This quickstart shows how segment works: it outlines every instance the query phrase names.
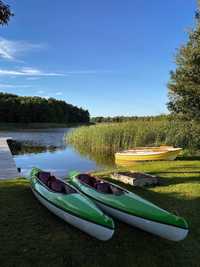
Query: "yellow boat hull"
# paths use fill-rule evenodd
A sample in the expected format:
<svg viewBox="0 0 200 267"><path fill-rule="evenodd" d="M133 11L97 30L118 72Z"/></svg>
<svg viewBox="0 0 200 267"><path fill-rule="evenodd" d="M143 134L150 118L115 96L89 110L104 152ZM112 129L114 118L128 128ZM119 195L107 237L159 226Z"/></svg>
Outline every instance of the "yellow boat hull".
<svg viewBox="0 0 200 267"><path fill-rule="evenodd" d="M180 153L182 149L180 148L169 148L165 150L161 148L162 149L156 148L148 148L146 149L142 148L143 153L141 153L133 152L136 150L129 150L122 152L115 153L115 160L121 162L126 161L124 162L139 161L153 161L170 160L174 160ZM137 148L137 152L141 150ZM145 152L146 150L146 154Z"/></svg>

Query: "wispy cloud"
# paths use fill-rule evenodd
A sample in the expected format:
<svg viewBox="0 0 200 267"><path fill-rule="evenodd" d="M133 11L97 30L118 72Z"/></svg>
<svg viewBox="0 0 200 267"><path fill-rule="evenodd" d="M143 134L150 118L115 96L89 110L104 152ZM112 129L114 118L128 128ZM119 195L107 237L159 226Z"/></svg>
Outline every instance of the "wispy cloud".
<svg viewBox="0 0 200 267"><path fill-rule="evenodd" d="M33 86L29 85L19 84L14 84L0 83L0 89L4 89L17 88L29 88Z"/></svg>
<svg viewBox="0 0 200 267"><path fill-rule="evenodd" d="M58 96L60 96L64 94L61 92L56 92L55 95Z"/></svg>
<svg viewBox="0 0 200 267"><path fill-rule="evenodd" d="M26 77L27 80L31 80L32 81L41 79L41 77Z"/></svg>
<svg viewBox="0 0 200 267"><path fill-rule="evenodd" d="M112 71L101 70L103 71L98 70L76 71L68 71L64 73L54 72L46 72L35 68L27 67L26 68L16 69L17 70L9 69L0 69L0 76L27 76L28 79L35 79L46 76L61 76L80 75L91 75L105 73L111 72Z"/></svg>
<svg viewBox="0 0 200 267"><path fill-rule="evenodd" d="M111 73L114 71L108 70L74 70L72 71L67 71L66 74L71 75L91 75L105 73Z"/></svg>
<svg viewBox="0 0 200 267"><path fill-rule="evenodd" d="M35 77L54 76L65 76L65 74L53 72L46 72L38 69L32 68L23 68L16 70L0 69L0 76L31 76Z"/></svg>
<svg viewBox="0 0 200 267"><path fill-rule="evenodd" d="M4 59L11 60L17 60L17 56L18 56L26 52L33 50L40 50L44 48L46 46L43 44L33 44L28 42L22 41L13 41L0 37L0 57Z"/></svg>
<svg viewBox="0 0 200 267"><path fill-rule="evenodd" d="M39 94L43 94L46 93L42 90L40 90L35 93Z"/></svg>

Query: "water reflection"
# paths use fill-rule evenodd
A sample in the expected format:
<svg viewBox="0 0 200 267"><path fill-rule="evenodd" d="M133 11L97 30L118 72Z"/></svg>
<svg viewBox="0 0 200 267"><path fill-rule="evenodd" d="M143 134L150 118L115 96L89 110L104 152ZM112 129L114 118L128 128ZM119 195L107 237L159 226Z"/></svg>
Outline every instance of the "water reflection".
<svg viewBox="0 0 200 267"><path fill-rule="evenodd" d="M65 148L65 146L59 147L53 146L39 145L32 142L27 142L12 140L13 141L9 141L9 146L11 150L13 155L18 155L31 154L35 154L47 152L51 152L52 153L58 150L64 150Z"/></svg>
<svg viewBox="0 0 200 267"><path fill-rule="evenodd" d="M32 167L38 167L46 170L53 171L57 175L61 177L66 176L69 171L73 170L77 170L81 172L86 172L90 171L101 170L110 167L113 163L113 159L102 154L89 154L84 152L86 151L77 150L73 147L67 144L66 140L66 136L68 132L72 130L71 128L61 128L57 129L44 129L5 131L0 131L0 137L12 137L16 142L12 145L12 149L16 163L16 165L22 169L22 175L27 175L30 171Z"/></svg>
<svg viewBox="0 0 200 267"><path fill-rule="evenodd" d="M48 129L25 129L27 130L21 129L12 130L7 131L3 130L0 131L0 137L12 137L12 139L21 142L23 142L23 144L30 144L33 146L53 146L59 148L66 147L65 134L74 129L72 128L52 128Z"/></svg>
<svg viewBox="0 0 200 267"><path fill-rule="evenodd" d="M89 159L96 162L96 163L101 165L105 165L109 167L113 167L115 164L114 155L107 153L104 152L106 151L100 151L102 150L96 151L89 151L87 148L81 147L76 146L75 148L79 153L81 155L88 158Z"/></svg>

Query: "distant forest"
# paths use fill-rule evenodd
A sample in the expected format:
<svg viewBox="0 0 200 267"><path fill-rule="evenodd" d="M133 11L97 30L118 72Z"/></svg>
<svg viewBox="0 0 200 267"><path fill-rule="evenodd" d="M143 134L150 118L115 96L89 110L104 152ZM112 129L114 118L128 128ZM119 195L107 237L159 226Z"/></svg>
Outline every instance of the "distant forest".
<svg viewBox="0 0 200 267"><path fill-rule="evenodd" d="M124 122L140 120L144 121L159 120L164 120L172 118L170 117L172 116L168 115L162 114L164 115L150 116L124 116L106 117L99 116L97 117L92 117L91 120L92 123L100 123L117 122Z"/></svg>
<svg viewBox="0 0 200 267"><path fill-rule="evenodd" d="M56 123L85 123L89 122L89 113L88 111L69 104L64 101L51 98L48 99L39 97L29 97L19 96L12 94L4 93L0 93L0 122L7 123L33 123L37 122L40 123L44 122L49 123L47 122Z"/></svg>

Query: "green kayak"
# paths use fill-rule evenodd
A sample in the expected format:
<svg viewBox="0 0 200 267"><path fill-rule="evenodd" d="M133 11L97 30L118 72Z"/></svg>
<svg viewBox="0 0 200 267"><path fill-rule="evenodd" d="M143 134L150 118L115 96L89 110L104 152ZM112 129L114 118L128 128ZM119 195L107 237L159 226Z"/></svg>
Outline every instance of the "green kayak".
<svg viewBox="0 0 200 267"><path fill-rule="evenodd" d="M77 172L71 172L69 175L68 181L84 194L89 197L105 212L110 215L131 225L159 236L168 239L168 240L179 241L183 239L187 236L188 232L188 225L186 221L182 218L171 213L157 206L152 203L125 189L114 184L86 174L81 174Z"/></svg>
<svg viewBox="0 0 200 267"><path fill-rule="evenodd" d="M48 172L43 172L41 169L33 168L30 175L31 187L34 194L39 201L52 212L70 224L76 227L94 237L100 240L107 240L111 238L114 232L114 224L113 220L106 215L88 198L82 194L75 188L71 185L53 176Z"/></svg>

